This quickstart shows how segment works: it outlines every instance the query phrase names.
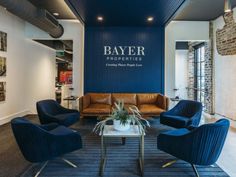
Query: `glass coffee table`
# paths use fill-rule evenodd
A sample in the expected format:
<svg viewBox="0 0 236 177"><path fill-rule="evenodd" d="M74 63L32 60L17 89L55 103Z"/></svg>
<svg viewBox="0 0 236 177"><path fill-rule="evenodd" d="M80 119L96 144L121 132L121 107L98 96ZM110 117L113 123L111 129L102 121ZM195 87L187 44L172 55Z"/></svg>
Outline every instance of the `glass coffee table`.
<svg viewBox="0 0 236 177"><path fill-rule="evenodd" d="M131 127L129 130L125 131L118 131L113 128L113 125L105 125L104 129L100 132L101 140L101 159L100 163L99 176L103 176L104 171L106 163L107 153L107 138L125 138L130 137L135 138L139 138L139 159L139 163L141 174L142 177L144 174L144 139L145 133L140 132L138 126L136 125L131 125Z"/></svg>

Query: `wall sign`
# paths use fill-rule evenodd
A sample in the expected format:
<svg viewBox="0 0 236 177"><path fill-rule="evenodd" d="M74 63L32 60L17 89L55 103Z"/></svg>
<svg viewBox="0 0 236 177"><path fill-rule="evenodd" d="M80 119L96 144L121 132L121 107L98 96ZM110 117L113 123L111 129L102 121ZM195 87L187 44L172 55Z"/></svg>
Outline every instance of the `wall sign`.
<svg viewBox="0 0 236 177"><path fill-rule="evenodd" d="M164 28L162 27L85 27L85 48L84 89L85 93L90 92L131 92L148 93L157 92L164 93Z"/></svg>
<svg viewBox="0 0 236 177"><path fill-rule="evenodd" d="M106 62L106 67L141 67L143 66L142 61L144 59L145 55L145 47L143 46L104 46L104 54Z"/></svg>

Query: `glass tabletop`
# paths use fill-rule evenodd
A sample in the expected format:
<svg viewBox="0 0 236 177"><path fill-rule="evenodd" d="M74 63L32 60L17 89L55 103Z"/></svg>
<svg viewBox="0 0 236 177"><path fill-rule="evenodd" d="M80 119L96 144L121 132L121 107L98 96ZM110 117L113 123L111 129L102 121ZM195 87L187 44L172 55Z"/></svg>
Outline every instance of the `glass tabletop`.
<svg viewBox="0 0 236 177"><path fill-rule="evenodd" d="M113 126L114 125L105 125L103 132L103 135L101 131L100 134L101 135L107 137L138 137L142 136L142 131L141 133L139 130L138 125L131 125L129 130L123 131L119 131L114 129ZM145 133L143 134L144 136L145 134Z"/></svg>

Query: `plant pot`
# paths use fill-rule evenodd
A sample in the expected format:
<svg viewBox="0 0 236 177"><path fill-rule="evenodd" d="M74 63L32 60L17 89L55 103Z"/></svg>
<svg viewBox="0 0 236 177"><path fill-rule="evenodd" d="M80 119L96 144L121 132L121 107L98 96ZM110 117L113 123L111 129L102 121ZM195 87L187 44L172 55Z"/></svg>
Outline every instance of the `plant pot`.
<svg viewBox="0 0 236 177"><path fill-rule="evenodd" d="M120 120L113 120L113 127L115 130L122 131L126 131L130 129L130 122L128 122L128 123L124 125L120 123Z"/></svg>

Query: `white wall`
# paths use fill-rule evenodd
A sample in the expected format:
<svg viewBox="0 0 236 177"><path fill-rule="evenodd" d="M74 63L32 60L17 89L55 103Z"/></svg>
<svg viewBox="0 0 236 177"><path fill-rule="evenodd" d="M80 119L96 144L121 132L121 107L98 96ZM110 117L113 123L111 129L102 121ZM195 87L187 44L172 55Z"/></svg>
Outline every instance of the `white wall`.
<svg viewBox="0 0 236 177"><path fill-rule="evenodd" d="M176 41L204 41L209 40L209 22L203 22L177 21L173 21L166 27L165 32L165 94L170 97L174 97L175 93L173 89L176 87L175 82L175 45Z"/></svg>
<svg viewBox="0 0 236 177"><path fill-rule="evenodd" d="M58 39L63 40L73 40L73 83L72 87L74 88L73 93L73 95L82 96L83 94L83 86L84 80L83 82L84 66L83 58L84 56L84 28L82 24L77 20L60 20L60 22L64 28L64 32L63 36ZM41 39L54 40L48 34L32 25L28 23L26 25L26 34L27 38L32 39Z"/></svg>
<svg viewBox="0 0 236 177"><path fill-rule="evenodd" d="M223 18L222 16L218 18L213 22L214 30L214 73L215 95L214 94L215 100L215 113L225 116L232 119L236 120L236 90L235 92L236 86L236 55L228 56L222 56L218 54L216 47L216 43L215 39L216 35L216 30L218 29L222 29L222 28L224 24ZM234 9L234 18L236 21L236 9Z"/></svg>
<svg viewBox="0 0 236 177"><path fill-rule="evenodd" d="M7 86L6 91L6 101L0 103L0 124L6 123L12 118L24 115L30 112L35 112L35 103L37 100L54 96L54 92L52 92L54 86L55 76L51 73L55 68L54 64L55 56L55 51L51 50L40 45L32 42L25 39L25 22L17 17L11 14L5 10L0 6L0 31L3 31L7 33L8 46L7 47L7 52L0 52L0 56L4 56L7 57L7 77L0 77L0 81L6 81Z"/></svg>
<svg viewBox="0 0 236 177"><path fill-rule="evenodd" d="M182 99L186 99L188 98L187 94L187 90L186 87L188 87L188 50L176 50L175 59L176 63L175 68L175 75L176 87L178 90L175 94L175 96L180 96L178 97Z"/></svg>
<svg viewBox="0 0 236 177"><path fill-rule="evenodd" d="M27 64L28 68L26 69L28 77L27 78L27 84L25 90L27 90L26 97L28 97L28 108L32 113L36 113L36 107L35 103L39 100L46 99L55 99L55 77L56 77L55 73L56 59L55 61L56 55L56 54L55 50L53 50L45 46L39 44L33 41L28 39L27 41L26 39L26 49L31 52L26 52L27 58Z"/></svg>

